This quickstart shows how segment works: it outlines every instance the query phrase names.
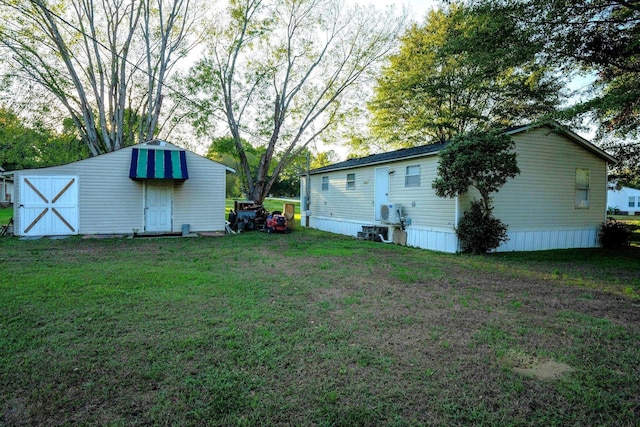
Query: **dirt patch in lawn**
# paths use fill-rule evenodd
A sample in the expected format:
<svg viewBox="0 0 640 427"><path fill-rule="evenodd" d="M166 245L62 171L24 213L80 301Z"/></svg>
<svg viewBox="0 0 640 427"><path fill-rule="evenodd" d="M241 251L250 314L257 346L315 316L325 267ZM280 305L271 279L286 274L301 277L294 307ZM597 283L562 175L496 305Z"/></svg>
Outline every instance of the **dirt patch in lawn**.
<svg viewBox="0 0 640 427"><path fill-rule="evenodd" d="M514 368L514 372L541 380L557 379L565 374L573 371L573 368L566 364L557 362L551 360L534 366L530 368Z"/></svg>

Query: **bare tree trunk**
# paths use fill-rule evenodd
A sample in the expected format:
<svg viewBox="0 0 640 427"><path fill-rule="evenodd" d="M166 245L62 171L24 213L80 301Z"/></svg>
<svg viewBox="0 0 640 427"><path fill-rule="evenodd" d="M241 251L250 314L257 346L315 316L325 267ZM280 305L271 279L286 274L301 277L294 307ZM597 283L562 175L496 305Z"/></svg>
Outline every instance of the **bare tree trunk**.
<svg viewBox="0 0 640 427"><path fill-rule="evenodd" d="M8 48L11 53L14 67L55 96L73 120L93 155L115 150L136 142L127 137L134 134L126 126L135 126L132 118L141 118L138 140L147 140L154 137L159 127L166 79L176 61L193 47L186 44L194 17L191 3L198 0L66 0L66 7L53 10L47 0L0 0L0 14L19 15L18 24L0 27L0 45ZM139 91L142 81L146 81L147 90ZM142 112L138 105L145 106Z"/></svg>
<svg viewBox="0 0 640 427"><path fill-rule="evenodd" d="M344 9L342 0L306 0L270 3L259 0L238 0L229 11L228 25L219 27L212 41L210 57L204 59L195 67L190 79L190 90L201 98L208 98L210 103L203 115L215 122L222 115L235 142L241 171L246 177L249 198L261 204L283 169L305 150L312 141L329 128L336 127L349 108L348 95L355 92L359 84L395 44L397 36L406 16L396 17L391 13L385 14L372 8ZM265 150L255 170L250 165L243 146L244 139ZM216 105L219 99L221 114L217 114Z"/></svg>

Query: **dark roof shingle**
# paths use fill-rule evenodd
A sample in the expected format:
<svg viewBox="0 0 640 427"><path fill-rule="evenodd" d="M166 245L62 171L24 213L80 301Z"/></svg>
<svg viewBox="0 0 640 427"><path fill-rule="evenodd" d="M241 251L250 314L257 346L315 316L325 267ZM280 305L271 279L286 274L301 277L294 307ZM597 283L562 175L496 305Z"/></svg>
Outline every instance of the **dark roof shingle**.
<svg viewBox="0 0 640 427"><path fill-rule="evenodd" d="M432 144L415 147L406 148L390 152L375 154L360 158L356 158L311 170L309 174L315 174L324 173L337 170L366 166L374 164L386 163L394 160L411 158L416 157L420 157L436 153L442 149L447 143L439 143L437 144Z"/></svg>

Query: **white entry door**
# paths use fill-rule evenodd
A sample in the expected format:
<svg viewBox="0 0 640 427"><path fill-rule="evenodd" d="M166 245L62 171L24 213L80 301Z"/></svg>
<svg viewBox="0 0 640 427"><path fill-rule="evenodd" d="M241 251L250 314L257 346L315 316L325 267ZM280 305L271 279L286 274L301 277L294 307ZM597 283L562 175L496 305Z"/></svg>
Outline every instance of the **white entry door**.
<svg viewBox="0 0 640 427"><path fill-rule="evenodd" d="M172 216L173 194L173 181L147 181L146 187L145 208L145 231L152 232L167 232L172 231Z"/></svg>
<svg viewBox="0 0 640 427"><path fill-rule="evenodd" d="M389 167L380 167L375 169L375 195L374 193L375 201L374 203L375 207L375 220L381 220L380 212L380 208L382 205L389 204Z"/></svg>
<svg viewBox="0 0 640 427"><path fill-rule="evenodd" d="M23 236L58 235L71 235L78 234L78 176L20 176L20 194L19 207L20 211L19 234Z"/></svg>

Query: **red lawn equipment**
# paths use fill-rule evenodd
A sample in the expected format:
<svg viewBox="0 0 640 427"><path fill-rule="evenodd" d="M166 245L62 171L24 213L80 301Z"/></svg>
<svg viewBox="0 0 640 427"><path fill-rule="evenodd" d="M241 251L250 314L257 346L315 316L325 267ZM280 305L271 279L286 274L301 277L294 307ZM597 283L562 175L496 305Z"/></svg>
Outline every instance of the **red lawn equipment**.
<svg viewBox="0 0 640 427"><path fill-rule="evenodd" d="M267 215L266 221L264 227L264 231L271 233L279 232L284 233L289 233L290 231L288 226L288 222L286 216L279 211L275 211Z"/></svg>
<svg viewBox="0 0 640 427"><path fill-rule="evenodd" d="M293 205L284 204L285 212L279 211L274 211L270 213L266 211L263 205L256 204L252 201L234 201L234 208L230 210L227 226L230 232L240 232L253 230L257 230L272 233L290 233L291 229L289 225L289 221L293 224L295 214Z"/></svg>

